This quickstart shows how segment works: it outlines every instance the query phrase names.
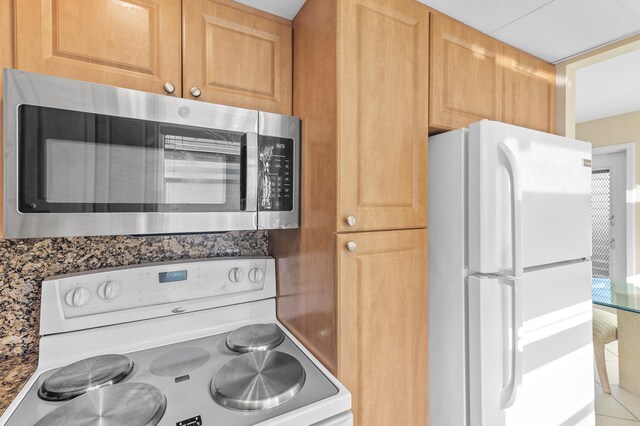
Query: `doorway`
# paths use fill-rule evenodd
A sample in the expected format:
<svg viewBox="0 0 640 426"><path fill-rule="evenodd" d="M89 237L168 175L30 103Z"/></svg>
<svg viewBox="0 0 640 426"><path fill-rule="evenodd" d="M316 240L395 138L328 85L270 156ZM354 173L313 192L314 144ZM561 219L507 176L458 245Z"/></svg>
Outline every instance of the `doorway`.
<svg viewBox="0 0 640 426"><path fill-rule="evenodd" d="M597 148L593 151L592 174L592 245L593 277L625 282L627 275L627 232L626 203L626 151L599 153Z"/></svg>

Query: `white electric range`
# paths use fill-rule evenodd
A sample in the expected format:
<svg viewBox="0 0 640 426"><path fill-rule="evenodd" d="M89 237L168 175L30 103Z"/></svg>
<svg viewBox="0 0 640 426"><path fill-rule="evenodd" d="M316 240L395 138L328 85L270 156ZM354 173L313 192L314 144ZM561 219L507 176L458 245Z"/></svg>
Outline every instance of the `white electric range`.
<svg viewBox="0 0 640 426"><path fill-rule="evenodd" d="M206 425L352 425L351 396L347 389L276 320L275 261L268 257L242 257L158 263L100 270L54 277L43 282L41 311L39 364L37 370L0 419L0 424L15 425L174 425L179 426Z"/></svg>

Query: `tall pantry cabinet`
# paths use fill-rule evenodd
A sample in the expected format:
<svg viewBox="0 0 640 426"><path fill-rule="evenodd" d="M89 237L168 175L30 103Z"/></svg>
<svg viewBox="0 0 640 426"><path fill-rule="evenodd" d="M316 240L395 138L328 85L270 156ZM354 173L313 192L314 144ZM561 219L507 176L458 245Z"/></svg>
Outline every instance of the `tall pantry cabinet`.
<svg viewBox="0 0 640 426"><path fill-rule="evenodd" d="M294 20L294 75L293 113L302 119L302 229L270 232L270 239L279 274L278 317L352 391L356 425L410 424L427 425L427 179L429 10L414 0L308 0Z"/></svg>

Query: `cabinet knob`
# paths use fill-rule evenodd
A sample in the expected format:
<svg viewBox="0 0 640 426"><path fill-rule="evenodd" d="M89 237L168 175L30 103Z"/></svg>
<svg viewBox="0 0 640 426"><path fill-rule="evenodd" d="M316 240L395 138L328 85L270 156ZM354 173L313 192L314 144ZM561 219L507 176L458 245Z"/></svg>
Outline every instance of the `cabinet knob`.
<svg viewBox="0 0 640 426"><path fill-rule="evenodd" d="M170 82L165 82L163 85L163 87L166 93L170 93L168 94L174 93L175 89L175 86Z"/></svg>
<svg viewBox="0 0 640 426"><path fill-rule="evenodd" d="M199 97L201 94L201 90L197 87L192 87L190 91L193 97Z"/></svg>
<svg viewBox="0 0 640 426"><path fill-rule="evenodd" d="M353 252L356 251L357 247L357 246L356 242L352 241L350 241L346 243L346 247L349 252Z"/></svg>
<svg viewBox="0 0 640 426"><path fill-rule="evenodd" d="M345 220L347 224L347 225L352 227L356 225L357 221L355 216L351 215L348 215Z"/></svg>

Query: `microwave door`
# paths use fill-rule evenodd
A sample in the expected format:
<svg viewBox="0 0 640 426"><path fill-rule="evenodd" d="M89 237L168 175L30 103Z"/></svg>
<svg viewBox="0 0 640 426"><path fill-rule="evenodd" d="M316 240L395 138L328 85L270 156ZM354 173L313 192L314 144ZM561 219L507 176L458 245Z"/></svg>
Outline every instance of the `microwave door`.
<svg viewBox="0 0 640 426"><path fill-rule="evenodd" d="M257 137L259 113L255 111L34 74L16 70L2 70L5 87L3 109L7 124L3 129L5 166L4 171L5 237L12 238L106 235L195 233L258 229Z"/></svg>

